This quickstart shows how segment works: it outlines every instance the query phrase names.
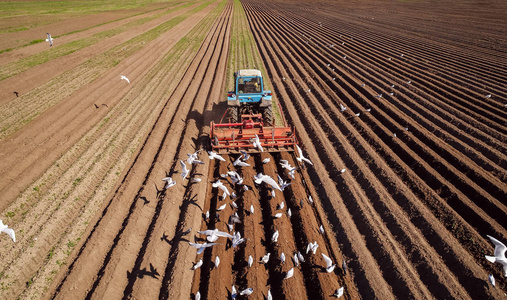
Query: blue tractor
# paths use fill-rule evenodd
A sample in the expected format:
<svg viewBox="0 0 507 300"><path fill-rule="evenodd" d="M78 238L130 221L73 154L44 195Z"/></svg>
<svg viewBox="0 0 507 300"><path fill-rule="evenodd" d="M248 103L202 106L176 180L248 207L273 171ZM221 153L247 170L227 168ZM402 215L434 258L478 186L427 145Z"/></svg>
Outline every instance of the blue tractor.
<svg viewBox="0 0 507 300"><path fill-rule="evenodd" d="M272 92L263 89L263 79L260 71L255 69L244 69L234 73L235 81L235 91L228 92L227 99L230 121L233 123L238 123L241 119L241 115L246 115L261 114L263 119L263 123L270 126L273 122L272 101Z"/></svg>

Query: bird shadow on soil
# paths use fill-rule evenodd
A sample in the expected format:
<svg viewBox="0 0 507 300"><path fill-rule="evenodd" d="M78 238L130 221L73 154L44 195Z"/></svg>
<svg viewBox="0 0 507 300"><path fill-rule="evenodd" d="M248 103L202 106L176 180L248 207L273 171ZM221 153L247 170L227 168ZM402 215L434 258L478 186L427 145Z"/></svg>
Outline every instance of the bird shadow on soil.
<svg viewBox="0 0 507 300"><path fill-rule="evenodd" d="M158 275L159 277L160 275L154 266L150 263L150 269L144 268L136 272L130 273L132 272L127 271L127 278L129 278L129 280L134 276L142 279L145 276L149 276L153 278L158 279Z"/></svg>

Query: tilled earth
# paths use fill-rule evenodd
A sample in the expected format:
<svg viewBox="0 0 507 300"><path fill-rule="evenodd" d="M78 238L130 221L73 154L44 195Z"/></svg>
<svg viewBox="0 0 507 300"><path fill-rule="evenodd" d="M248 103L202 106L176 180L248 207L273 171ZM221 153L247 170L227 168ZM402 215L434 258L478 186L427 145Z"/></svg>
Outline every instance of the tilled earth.
<svg viewBox="0 0 507 300"><path fill-rule="evenodd" d="M44 51L39 44L0 53L11 76L1 81L0 183L2 220L16 231L17 243L0 234L0 298L188 299L199 292L204 299L226 299L233 289L253 288L252 298L265 299L269 289L275 299L330 299L337 289L344 286L344 298L456 298L477 299L505 297L507 286L501 267L484 259L494 249L486 234L507 243L506 216L507 182L507 34L505 1L417 1L240 1L171 3L143 12L111 22L112 14L103 16L105 23L66 37L63 43L139 21L142 15L150 20L135 27L141 38L133 39L121 31L87 47L25 70L17 69L15 62ZM225 83L229 75L228 57L240 51L258 51L273 91L312 165L299 163L292 152L256 153L248 161L251 167L234 168L236 154L224 155L225 161L209 160L204 150L198 156L205 164L192 166L188 179L182 180L180 162L199 149L207 150L210 121L219 121L225 111ZM203 243L205 238L196 231L215 228L228 232L226 223L233 212L242 220L233 228L247 240L235 248L225 237L199 255L188 242ZM242 49L231 47L233 27L241 11L256 45ZM260 172L292 182L283 193L253 182L253 177ZM244 179L247 191L220 175L235 169ZM211 186L219 179L238 197L222 199L222 191ZM293 181L279 163L283 158L299 168ZM337 265L333 272L326 273L323 252ZM170 176L178 183L166 190L162 178ZM299 251L306 260L296 267L292 257ZM308 242L318 243L316 254L307 253ZM260 67L236 60L234 68ZM496 289L487 282L489 273L496 277ZM294 267L294 277L284 280L287 271ZM204 265L193 271L192 266L202 258ZM267 264L258 262L268 253L272 253ZM119 80L120 74L129 76L131 84ZM278 241L272 241L273 232L279 231Z"/></svg>

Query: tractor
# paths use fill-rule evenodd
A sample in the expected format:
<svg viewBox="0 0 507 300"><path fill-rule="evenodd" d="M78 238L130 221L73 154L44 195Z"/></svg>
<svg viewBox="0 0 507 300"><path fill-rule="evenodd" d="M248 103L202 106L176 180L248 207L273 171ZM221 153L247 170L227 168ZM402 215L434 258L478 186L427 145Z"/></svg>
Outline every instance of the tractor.
<svg viewBox="0 0 507 300"><path fill-rule="evenodd" d="M220 124L212 121L210 127L210 143L211 149L223 153L238 153L241 151L256 152L265 151L269 152L290 151L294 151L295 144L298 144L295 132L287 123L283 114L280 104L278 104L280 114L279 123L282 125L276 125L273 118L272 101L272 93L263 89L263 79L259 70L248 69L235 72L235 91L227 93L227 99L229 118L229 122L223 123L221 119ZM255 145L254 141L259 141Z"/></svg>
<svg viewBox="0 0 507 300"><path fill-rule="evenodd" d="M239 122L241 114L261 114L264 122L267 125L271 125L273 121L272 102L272 92L264 89L263 79L260 71L255 69L244 69L234 73L235 85L235 90L227 93L227 101L230 120L233 124Z"/></svg>

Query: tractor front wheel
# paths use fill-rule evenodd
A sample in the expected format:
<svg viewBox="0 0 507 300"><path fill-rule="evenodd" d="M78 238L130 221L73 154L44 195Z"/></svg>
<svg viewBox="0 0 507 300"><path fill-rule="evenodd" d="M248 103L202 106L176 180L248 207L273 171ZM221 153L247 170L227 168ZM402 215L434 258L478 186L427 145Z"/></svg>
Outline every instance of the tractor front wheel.
<svg viewBox="0 0 507 300"><path fill-rule="evenodd" d="M238 123L239 121L239 107L231 106L228 107L229 111L230 121L232 123Z"/></svg>

